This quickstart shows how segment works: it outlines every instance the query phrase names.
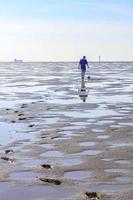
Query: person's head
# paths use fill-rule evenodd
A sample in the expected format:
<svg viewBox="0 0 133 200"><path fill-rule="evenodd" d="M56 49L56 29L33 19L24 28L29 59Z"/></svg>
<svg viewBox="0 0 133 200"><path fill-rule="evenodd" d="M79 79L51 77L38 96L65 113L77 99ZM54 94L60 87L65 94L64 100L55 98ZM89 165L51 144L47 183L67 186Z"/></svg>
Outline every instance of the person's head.
<svg viewBox="0 0 133 200"><path fill-rule="evenodd" d="M86 59L86 56L83 56L83 59Z"/></svg>

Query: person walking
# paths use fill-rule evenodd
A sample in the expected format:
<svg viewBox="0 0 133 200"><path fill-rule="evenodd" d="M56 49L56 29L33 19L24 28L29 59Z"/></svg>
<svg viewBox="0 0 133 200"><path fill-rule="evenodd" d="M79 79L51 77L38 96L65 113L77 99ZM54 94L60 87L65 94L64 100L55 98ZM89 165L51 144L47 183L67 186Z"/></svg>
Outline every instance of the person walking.
<svg viewBox="0 0 133 200"><path fill-rule="evenodd" d="M79 67L77 68L80 68L82 76L84 76L86 71L86 67L87 65L89 69L89 67L88 62L86 58L86 56L83 56L82 60L81 58L79 62Z"/></svg>
<svg viewBox="0 0 133 200"><path fill-rule="evenodd" d="M84 88L84 83L85 85L84 80L86 70L86 66L88 66L89 69L89 67L88 62L86 58L86 56L82 56L84 57L81 59L80 59L78 68L81 70L81 84ZM90 79L90 76L88 76L88 79Z"/></svg>

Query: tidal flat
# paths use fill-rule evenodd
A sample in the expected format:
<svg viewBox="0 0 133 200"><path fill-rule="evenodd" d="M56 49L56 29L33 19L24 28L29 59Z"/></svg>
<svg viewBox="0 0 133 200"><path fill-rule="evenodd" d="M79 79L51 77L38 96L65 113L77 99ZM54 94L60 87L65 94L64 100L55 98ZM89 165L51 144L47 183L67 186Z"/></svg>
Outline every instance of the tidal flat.
<svg viewBox="0 0 133 200"><path fill-rule="evenodd" d="M90 63L90 68L87 72L85 78L85 85L89 92L85 103L79 98L78 91L80 87L80 72L78 69L78 63L62 62L43 62L37 63L0 63L0 165L0 200L85 200L129 200L133 199L133 123L133 63L129 62L95 63ZM90 79L86 78L90 75Z"/></svg>

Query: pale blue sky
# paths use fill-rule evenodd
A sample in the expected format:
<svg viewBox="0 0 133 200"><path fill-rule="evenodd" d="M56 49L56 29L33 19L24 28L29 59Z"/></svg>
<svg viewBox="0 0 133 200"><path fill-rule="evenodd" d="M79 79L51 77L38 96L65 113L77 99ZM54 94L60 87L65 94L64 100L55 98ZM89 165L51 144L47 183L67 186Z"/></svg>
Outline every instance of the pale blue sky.
<svg viewBox="0 0 133 200"><path fill-rule="evenodd" d="M78 60L82 55L86 55L90 60L98 60L99 54L105 60L133 60L133 1L129 0L55 0L5 0L7 1L0 0L0 60L12 60L16 57L26 60L33 60L37 61L41 60L45 61Z"/></svg>

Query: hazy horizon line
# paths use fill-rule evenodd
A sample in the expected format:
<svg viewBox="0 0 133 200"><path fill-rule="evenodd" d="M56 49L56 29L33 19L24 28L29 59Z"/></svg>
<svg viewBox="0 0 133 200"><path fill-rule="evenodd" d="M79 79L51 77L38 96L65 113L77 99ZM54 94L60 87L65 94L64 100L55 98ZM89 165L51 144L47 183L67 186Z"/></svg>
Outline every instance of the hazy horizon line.
<svg viewBox="0 0 133 200"><path fill-rule="evenodd" d="M51 63L49 62L53 63L57 62L58 63L62 63L60 62L66 63L70 63L68 62L72 63L76 63L80 61L74 61L70 60L66 61L61 60L63 61L58 60L54 61L55 60L48 60L50 61L45 60L47 61L41 60L36 61L34 60L29 60L20 62L8 61L3 61L5 60L2 61L1 59L0 63L14 63L18 64L19 62L19 64L26 63L32 63L30 62L37 63L43 62L46 63ZM125 63L129 62L132 63L133 61L133 60L104 60L99 62L99 61L92 60L87 62L92 63L94 63L92 62L99 63L114 62L127 62Z"/></svg>

